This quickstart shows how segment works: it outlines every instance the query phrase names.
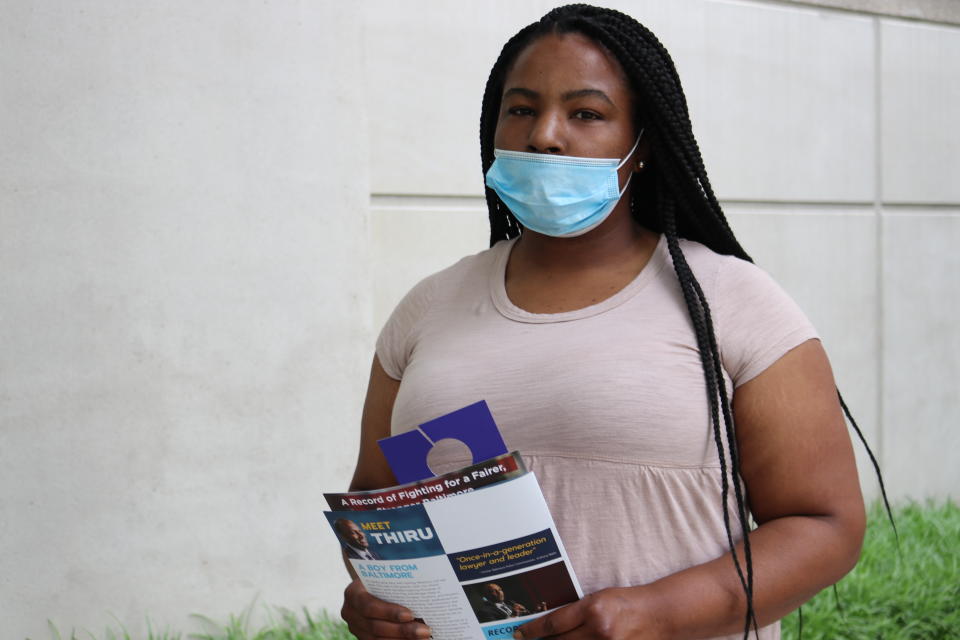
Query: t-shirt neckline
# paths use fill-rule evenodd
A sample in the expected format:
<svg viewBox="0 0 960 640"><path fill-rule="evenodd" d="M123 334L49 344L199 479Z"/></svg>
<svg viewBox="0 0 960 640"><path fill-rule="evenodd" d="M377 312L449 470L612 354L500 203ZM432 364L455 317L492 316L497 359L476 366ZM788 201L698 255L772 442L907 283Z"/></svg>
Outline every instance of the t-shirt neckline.
<svg viewBox="0 0 960 640"><path fill-rule="evenodd" d="M669 261L665 234L661 234L657 244L650 258L635 278L613 295L595 304L578 309L557 313L540 314L527 311L515 305L508 297L505 286L506 267L517 238L498 243L493 249L498 252L492 266L490 277L490 294L494 305L501 315L512 320L529 323L553 323L574 321L598 315L620 306L638 294L650 281L654 279Z"/></svg>

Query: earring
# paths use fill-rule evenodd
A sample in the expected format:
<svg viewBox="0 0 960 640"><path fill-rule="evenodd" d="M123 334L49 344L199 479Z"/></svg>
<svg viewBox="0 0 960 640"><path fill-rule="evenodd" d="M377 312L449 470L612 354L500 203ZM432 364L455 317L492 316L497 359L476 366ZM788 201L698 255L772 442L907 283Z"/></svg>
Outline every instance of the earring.
<svg viewBox="0 0 960 640"><path fill-rule="evenodd" d="M637 163L637 170L643 170L645 165L643 160L642 162L642 160Z"/></svg>

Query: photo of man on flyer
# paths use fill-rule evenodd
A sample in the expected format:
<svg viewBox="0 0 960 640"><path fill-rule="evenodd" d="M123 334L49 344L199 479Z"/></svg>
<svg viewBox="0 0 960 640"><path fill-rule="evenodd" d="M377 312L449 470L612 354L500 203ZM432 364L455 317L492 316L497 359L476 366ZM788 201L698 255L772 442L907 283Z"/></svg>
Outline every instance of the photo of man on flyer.
<svg viewBox="0 0 960 640"><path fill-rule="evenodd" d="M381 556L369 547L369 542L366 535L356 523L351 520L344 518L339 518L333 524L340 540L346 552L348 558L371 560L381 560Z"/></svg>
<svg viewBox="0 0 960 640"><path fill-rule="evenodd" d="M506 599L504 591L498 583L489 583L483 586L483 600L476 612L480 622L486 622L528 615L534 612L546 611L547 607L546 602L540 602L531 612L526 606L519 602Z"/></svg>

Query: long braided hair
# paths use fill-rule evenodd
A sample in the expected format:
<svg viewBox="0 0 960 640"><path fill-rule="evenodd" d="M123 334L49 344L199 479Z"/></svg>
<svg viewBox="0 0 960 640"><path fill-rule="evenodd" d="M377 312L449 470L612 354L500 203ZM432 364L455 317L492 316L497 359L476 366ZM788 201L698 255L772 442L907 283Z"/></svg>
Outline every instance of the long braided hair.
<svg viewBox="0 0 960 640"><path fill-rule="evenodd" d="M630 206L631 217L646 228L663 233L694 329L702 364L713 436L719 458L723 517L730 554L746 597L744 636L757 627L753 603L753 564L749 537L750 523L746 500L739 479L739 460L729 397L725 386L719 351L707 300L681 249L680 237L700 242L716 252L752 261L734 236L711 187L690 122L685 96L675 67L669 53L652 32L631 17L617 11L578 3L552 10L540 20L524 28L505 44L488 78L483 99L480 126L481 159L484 176L494 161L494 138L507 72L519 53L539 37L549 34L580 33L603 46L618 60L627 77L636 103L634 116L638 129L642 127L651 147L651 166L634 177ZM520 235L522 227L492 189L486 188L491 244ZM743 535L743 564L736 554L727 502L732 487L736 503L735 516ZM841 398L841 405L864 444L863 436ZM870 456L879 477L878 464L867 446ZM885 503L886 495L881 477L880 485Z"/></svg>

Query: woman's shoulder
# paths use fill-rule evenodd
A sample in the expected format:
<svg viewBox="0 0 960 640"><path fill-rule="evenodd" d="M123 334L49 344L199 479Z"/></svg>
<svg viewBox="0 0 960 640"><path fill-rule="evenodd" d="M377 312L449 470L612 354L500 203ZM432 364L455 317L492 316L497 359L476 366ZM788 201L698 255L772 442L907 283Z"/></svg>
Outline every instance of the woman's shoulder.
<svg viewBox="0 0 960 640"><path fill-rule="evenodd" d="M707 272L708 269L745 268L749 270L758 268L752 263L736 256L719 253L697 241L681 238L680 246L687 261L694 270Z"/></svg>
<svg viewBox="0 0 960 640"><path fill-rule="evenodd" d="M477 295L477 291L485 291L492 270L505 251L509 251L510 242L500 242L491 248L462 258L453 264L424 278L411 288L395 307L377 338L376 351L381 363L388 375L396 379L400 379L412 352L420 331L431 318L438 318L443 322L445 310L464 306L456 304L458 296Z"/></svg>
<svg viewBox="0 0 960 640"><path fill-rule="evenodd" d="M481 285L487 282L496 263L508 254L514 240L503 240L490 248L465 256L448 266L425 277L412 287L400 304L404 304L407 300L436 300L437 296L453 295L467 287Z"/></svg>
<svg viewBox="0 0 960 640"><path fill-rule="evenodd" d="M749 261L733 256L720 254L697 242L684 241L680 244L686 258L701 284L709 303L724 366L737 386L755 377L790 349L809 339L817 337L817 332L797 303L766 271Z"/></svg>
<svg viewBox="0 0 960 640"><path fill-rule="evenodd" d="M466 293L486 290L485 286L489 281L490 275L497 263L509 249L513 241L500 241L493 247L464 257L447 267L424 277L407 292L393 310L388 324L400 324L408 327L423 319L432 309L456 296Z"/></svg>
<svg viewBox="0 0 960 640"><path fill-rule="evenodd" d="M704 290L711 303L737 305L741 296L768 295L773 288L782 294L781 289L766 271L752 262L733 255L719 253L699 242L681 238L680 246L687 261Z"/></svg>

